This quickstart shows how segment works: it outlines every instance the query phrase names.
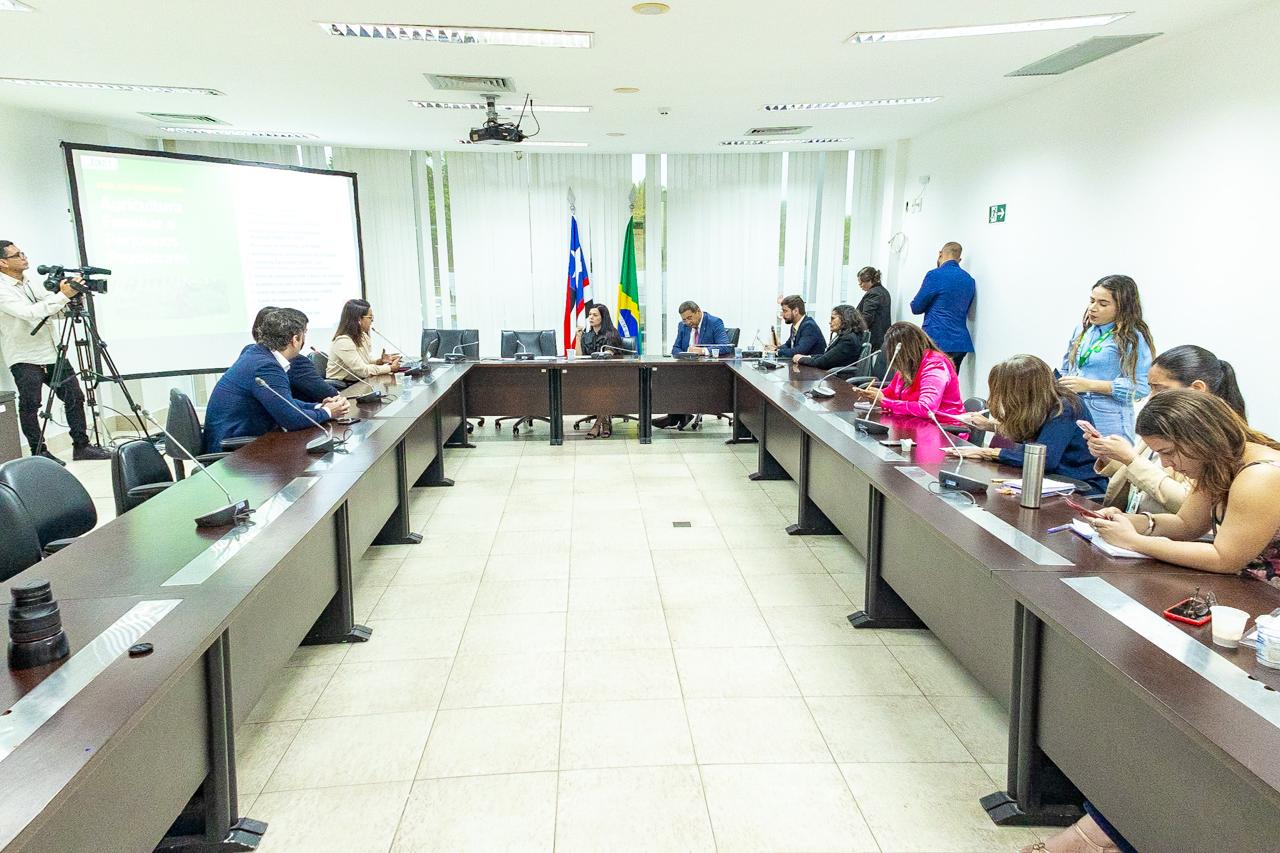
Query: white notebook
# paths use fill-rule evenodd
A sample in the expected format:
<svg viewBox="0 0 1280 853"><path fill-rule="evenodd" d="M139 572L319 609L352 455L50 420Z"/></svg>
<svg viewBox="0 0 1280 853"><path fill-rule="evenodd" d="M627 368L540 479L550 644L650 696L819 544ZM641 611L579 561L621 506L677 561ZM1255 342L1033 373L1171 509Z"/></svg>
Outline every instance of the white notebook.
<svg viewBox="0 0 1280 853"><path fill-rule="evenodd" d="M1071 495L1075 490L1074 484L1053 480L1045 477L1042 482L1042 496ZM1003 485L1017 492L1022 491L1022 479L1006 481Z"/></svg>
<svg viewBox="0 0 1280 853"><path fill-rule="evenodd" d="M1148 555L1115 546L1107 542L1086 522L1080 519L1074 519L1071 523L1071 528L1074 533L1091 542L1094 547L1112 557L1119 558L1148 558Z"/></svg>

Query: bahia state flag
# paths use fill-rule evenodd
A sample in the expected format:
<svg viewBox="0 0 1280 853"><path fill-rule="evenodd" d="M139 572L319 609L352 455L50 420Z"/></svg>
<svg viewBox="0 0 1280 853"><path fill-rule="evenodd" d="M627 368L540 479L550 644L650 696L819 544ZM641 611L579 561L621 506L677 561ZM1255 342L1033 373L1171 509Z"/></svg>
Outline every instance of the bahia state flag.
<svg viewBox="0 0 1280 853"><path fill-rule="evenodd" d="M584 321L584 315L593 304L592 293L588 270L587 260L581 246L576 216L571 214L569 257L564 318L564 330L563 339L566 354L576 349L578 332Z"/></svg>
<svg viewBox="0 0 1280 853"><path fill-rule="evenodd" d="M617 329L621 336L634 338L637 343L637 350L642 351L640 344L640 310L638 302L638 282L633 233L635 219L631 217L627 224L624 239L617 304Z"/></svg>

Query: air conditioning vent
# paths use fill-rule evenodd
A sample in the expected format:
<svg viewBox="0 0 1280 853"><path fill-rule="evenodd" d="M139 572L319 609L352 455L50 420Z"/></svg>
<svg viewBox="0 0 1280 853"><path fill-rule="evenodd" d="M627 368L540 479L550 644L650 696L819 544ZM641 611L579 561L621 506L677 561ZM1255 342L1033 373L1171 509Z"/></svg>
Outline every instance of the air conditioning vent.
<svg viewBox="0 0 1280 853"><path fill-rule="evenodd" d="M500 92L513 93L517 91L512 78L495 76L479 76L436 74L424 74L434 89L445 91L459 91L483 93L496 93Z"/></svg>
<svg viewBox="0 0 1280 853"><path fill-rule="evenodd" d="M143 112L139 114L163 124L208 125L226 125L227 122L205 115L159 113L160 112Z"/></svg>
<svg viewBox="0 0 1280 853"><path fill-rule="evenodd" d="M776 126L774 127L759 127L749 129L744 135L748 137L760 137L793 136L798 135L806 131L810 130L813 126Z"/></svg>
<svg viewBox="0 0 1280 853"><path fill-rule="evenodd" d="M1094 37L1022 67L1004 76L1008 77L1035 76L1053 76L1065 73L1156 37L1163 33L1148 33L1131 35Z"/></svg>

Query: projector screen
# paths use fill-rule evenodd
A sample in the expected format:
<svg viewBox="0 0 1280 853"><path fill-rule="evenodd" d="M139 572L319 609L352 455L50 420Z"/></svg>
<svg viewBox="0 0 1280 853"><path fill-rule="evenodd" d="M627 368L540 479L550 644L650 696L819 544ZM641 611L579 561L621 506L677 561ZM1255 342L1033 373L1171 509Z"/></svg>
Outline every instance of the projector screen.
<svg viewBox="0 0 1280 853"><path fill-rule="evenodd" d="M82 262L111 270L107 294L94 296L94 311L100 333L123 376L227 368L247 342L254 314L264 305L297 307L310 317L308 342L326 351L344 301L363 296L364 289L355 174L123 149L65 144ZM37 263L75 266L73 259L40 259Z"/></svg>

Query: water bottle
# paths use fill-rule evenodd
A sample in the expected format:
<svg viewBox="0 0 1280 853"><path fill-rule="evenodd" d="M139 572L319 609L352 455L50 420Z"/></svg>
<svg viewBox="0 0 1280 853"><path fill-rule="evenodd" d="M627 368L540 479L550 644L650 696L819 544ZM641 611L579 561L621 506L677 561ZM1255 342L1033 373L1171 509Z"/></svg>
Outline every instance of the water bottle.
<svg viewBox="0 0 1280 853"><path fill-rule="evenodd" d="M1020 505L1024 508L1037 509L1041 507L1046 451L1046 447L1042 444L1029 443L1024 445L1023 475Z"/></svg>

